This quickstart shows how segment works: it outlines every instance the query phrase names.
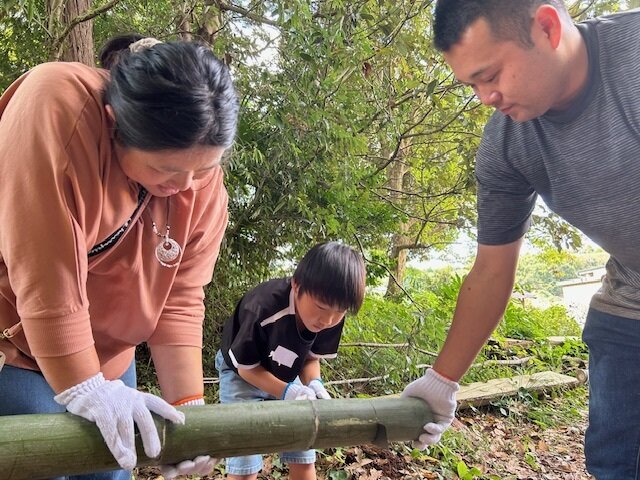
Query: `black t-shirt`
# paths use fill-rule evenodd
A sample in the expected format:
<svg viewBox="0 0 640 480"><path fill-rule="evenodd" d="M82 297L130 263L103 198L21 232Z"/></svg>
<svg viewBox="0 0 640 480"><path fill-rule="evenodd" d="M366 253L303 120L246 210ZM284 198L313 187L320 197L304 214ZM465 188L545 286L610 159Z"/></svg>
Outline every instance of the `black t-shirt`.
<svg viewBox="0 0 640 480"><path fill-rule="evenodd" d="M281 278L268 281L259 285L244 296L237 305L233 315L226 321L223 331L221 350L227 365L235 371L254 368L261 365L279 379L286 382L293 381L300 373L307 358L335 358L344 323L344 318L334 327L315 333L305 330L300 332L296 324L295 308L290 278Z"/></svg>

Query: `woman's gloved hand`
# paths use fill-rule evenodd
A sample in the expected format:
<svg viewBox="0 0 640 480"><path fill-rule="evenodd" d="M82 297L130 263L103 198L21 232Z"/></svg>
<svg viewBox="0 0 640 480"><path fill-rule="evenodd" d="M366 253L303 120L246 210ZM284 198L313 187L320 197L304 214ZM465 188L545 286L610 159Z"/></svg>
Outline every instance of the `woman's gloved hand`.
<svg viewBox="0 0 640 480"><path fill-rule="evenodd" d="M192 460L186 460L174 465L164 465L160 466L162 476L167 480L171 480L179 476L186 475L209 475L213 470L215 466L221 460L205 455L201 455ZM205 405L204 398L191 399L173 404L176 406L188 406Z"/></svg>
<svg viewBox="0 0 640 480"><path fill-rule="evenodd" d="M146 455L151 458L157 457L162 449L158 433L152 418L152 412L174 423L183 424L185 420L184 415L160 397L128 387L120 380L108 381L101 372L94 376L62 392L54 397L56 402L65 406L69 412L96 423L110 451L121 467L126 470L131 470L136 466L137 460L135 445L134 423L138 427Z"/></svg>
<svg viewBox="0 0 640 480"><path fill-rule="evenodd" d="M162 476L167 480L171 480L182 475L200 475L198 476L208 475L212 472L219 459L213 458L207 455L197 457L193 460L187 460L174 465L164 465L160 467Z"/></svg>

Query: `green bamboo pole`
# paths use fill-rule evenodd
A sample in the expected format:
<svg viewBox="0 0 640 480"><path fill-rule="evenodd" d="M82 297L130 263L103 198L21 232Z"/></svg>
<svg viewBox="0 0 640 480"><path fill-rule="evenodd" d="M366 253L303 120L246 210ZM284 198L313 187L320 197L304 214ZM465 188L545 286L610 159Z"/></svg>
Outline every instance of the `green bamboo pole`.
<svg viewBox="0 0 640 480"><path fill-rule="evenodd" d="M178 426L157 420L162 446L160 458L151 459L143 455L139 437L137 443L139 459L138 466L170 464L204 454L219 457L365 444L385 445L389 441L404 441L417 438L424 424L430 421L431 415L425 403L418 399L410 398L383 397L366 399L341 399L310 401L286 401L254 402L181 408L186 417L186 424ZM79 417L66 413L60 414L18 415L0 417L0 477L4 480L36 480L65 475L81 474L116 469L118 465L106 447L96 425Z"/></svg>

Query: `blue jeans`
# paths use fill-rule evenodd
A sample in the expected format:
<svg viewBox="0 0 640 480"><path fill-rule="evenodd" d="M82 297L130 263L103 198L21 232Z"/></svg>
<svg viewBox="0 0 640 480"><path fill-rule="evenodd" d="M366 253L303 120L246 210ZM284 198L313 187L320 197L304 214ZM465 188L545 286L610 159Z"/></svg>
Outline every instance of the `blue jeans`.
<svg viewBox="0 0 640 480"><path fill-rule="evenodd" d="M62 413L66 411L64 407L55 402L53 398L55 394L41 373L25 369L17 368L6 364L0 372L0 416L43 413ZM57 477L51 480L131 480L131 472L122 470L67 477ZM135 360L120 379L128 386L133 388L137 386Z"/></svg>
<svg viewBox="0 0 640 480"><path fill-rule="evenodd" d="M230 403L254 401L276 400L273 396L261 390L246 382L225 363L222 353L218 350L215 360L215 366L219 373L219 394L221 403ZM226 473L237 475L248 475L257 473L263 468L262 455L248 455L250 456L231 457L226 459ZM283 462L289 464L312 464L316 461L315 449L302 451L281 453L280 457Z"/></svg>
<svg viewBox="0 0 640 480"><path fill-rule="evenodd" d="M589 348L589 424L585 437L585 453L587 470L599 480L640 480L640 321L612 315L590 309L587 318L582 338Z"/></svg>

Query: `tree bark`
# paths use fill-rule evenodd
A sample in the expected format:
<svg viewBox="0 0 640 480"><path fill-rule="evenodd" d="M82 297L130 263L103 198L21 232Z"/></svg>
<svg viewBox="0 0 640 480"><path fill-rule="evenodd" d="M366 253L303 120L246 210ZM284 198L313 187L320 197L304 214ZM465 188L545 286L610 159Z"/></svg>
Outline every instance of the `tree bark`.
<svg viewBox="0 0 640 480"><path fill-rule="evenodd" d="M391 245L390 254L391 274L388 281L385 297L396 296L401 292L400 286L403 282L408 253L407 248L400 248L400 246L408 244L411 240L407 235L415 221L410 218L399 226L399 231L393 235ZM410 178L409 166L405 162L405 149L409 147L403 139L399 150L395 159L389 167L389 174L387 185L391 192L403 192L407 190ZM403 202L400 193L390 193L390 201L402 206Z"/></svg>
<svg viewBox="0 0 640 480"><path fill-rule="evenodd" d="M95 66L93 34L93 20L88 20L77 25L72 29L64 44L62 55L62 60L80 62L90 66ZM67 0L63 14L63 20L64 24L68 24L79 15L84 13L90 9L92 0Z"/></svg>
<svg viewBox="0 0 640 480"><path fill-rule="evenodd" d="M162 448L160 456L154 459L146 458L137 437L138 466L172 464L206 454L219 458L224 457L372 443L384 447L388 441L405 441L417 438L422 431L422 426L431 421L431 414L426 404L419 399L383 397L366 399L341 399L310 401L288 401L254 402L181 408L186 417L186 425L174 425L156 419ZM107 448L95 424L71 414L42 414L38 415L17 415L0 417L0 462L3 480L35 480L66 475L75 475L117 469L118 465Z"/></svg>
<svg viewBox="0 0 640 480"><path fill-rule="evenodd" d="M47 6L48 20L48 32L53 40L51 48L50 60L56 61L60 60L67 61L79 62L89 66L95 66L93 34L93 23L92 19L85 20L74 26L68 34L64 37L65 28L77 18L90 10L92 5L92 0L48 0ZM62 49L58 48L62 39Z"/></svg>

